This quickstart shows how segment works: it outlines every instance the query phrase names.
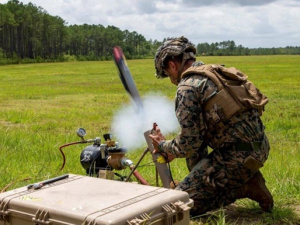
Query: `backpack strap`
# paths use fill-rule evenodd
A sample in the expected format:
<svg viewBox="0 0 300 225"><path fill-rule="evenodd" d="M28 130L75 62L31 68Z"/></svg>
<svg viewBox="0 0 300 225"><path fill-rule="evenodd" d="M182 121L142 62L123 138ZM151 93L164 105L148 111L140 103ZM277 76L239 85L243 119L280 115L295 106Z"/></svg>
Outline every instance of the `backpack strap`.
<svg viewBox="0 0 300 225"><path fill-rule="evenodd" d="M187 69L183 74L182 72L181 78L185 78L186 77L194 74L198 74L206 77L212 80L212 81L217 87L218 91L222 90L224 87L223 85L220 81L216 76L214 70L216 69L212 66L217 66L215 65L202 65L200 66L192 66Z"/></svg>

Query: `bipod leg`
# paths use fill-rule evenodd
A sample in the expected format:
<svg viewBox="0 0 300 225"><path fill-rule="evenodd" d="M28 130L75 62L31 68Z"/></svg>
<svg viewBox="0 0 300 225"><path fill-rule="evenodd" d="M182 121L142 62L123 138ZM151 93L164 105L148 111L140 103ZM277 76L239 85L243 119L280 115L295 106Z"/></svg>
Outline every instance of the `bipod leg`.
<svg viewBox="0 0 300 225"><path fill-rule="evenodd" d="M136 169L137 168L144 157L149 150L150 149L146 148L143 153L136 165L131 169L131 172L126 179L125 182L128 182L130 178Z"/></svg>

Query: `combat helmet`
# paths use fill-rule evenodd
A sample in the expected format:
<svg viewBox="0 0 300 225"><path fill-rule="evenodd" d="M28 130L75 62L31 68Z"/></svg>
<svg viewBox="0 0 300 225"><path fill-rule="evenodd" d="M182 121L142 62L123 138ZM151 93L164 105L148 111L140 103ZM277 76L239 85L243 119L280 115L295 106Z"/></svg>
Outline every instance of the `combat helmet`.
<svg viewBox="0 0 300 225"><path fill-rule="evenodd" d="M165 63L164 65L166 59L170 57L178 56L183 53L182 63L180 71L183 67L187 59L196 59L196 49L194 45L186 38L182 36L183 37L175 38L169 38L158 48L154 58L156 72L155 76L158 78L163 78L167 77L163 70L166 66Z"/></svg>

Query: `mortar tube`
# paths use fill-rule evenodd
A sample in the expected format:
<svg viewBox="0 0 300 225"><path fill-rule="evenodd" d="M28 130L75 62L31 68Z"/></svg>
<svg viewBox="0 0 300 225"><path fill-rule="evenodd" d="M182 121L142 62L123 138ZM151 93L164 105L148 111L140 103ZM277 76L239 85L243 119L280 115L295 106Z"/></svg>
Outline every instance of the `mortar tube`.
<svg viewBox="0 0 300 225"><path fill-rule="evenodd" d="M157 158L162 155L158 153L153 154L154 148L152 143L152 139L148 136L151 134L151 130L149 130L144 133L144 136L147 142L150 153L151 151L153 162L154 162L157 169L159 175L163 184L163 187L168 188L170 188L170 184L172 180L171 176L170 175L170 171L166 163L161 163L157 162Z"/></svg>

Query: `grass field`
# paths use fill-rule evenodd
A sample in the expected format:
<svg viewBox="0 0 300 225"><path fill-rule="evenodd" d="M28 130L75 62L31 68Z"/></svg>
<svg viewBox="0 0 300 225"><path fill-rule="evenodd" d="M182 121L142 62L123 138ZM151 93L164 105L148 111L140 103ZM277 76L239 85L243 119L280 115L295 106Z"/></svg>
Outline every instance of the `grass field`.
<svg viewBox="0 0 300 225"><path fill-rule="evenodd" d="M66 148L65 153L67 158L66 165L63 171L58 170L62 163L62 158L58 148L63 144L80 140L76 135L76 131L80 126L86 129L88 138L94 138L110 131L113 116L120 109L121 105L129 104L129 98L120 81L113 61L105 62L77 62L42 64L10 65L0 67L0 192L6 185L11 183L10 189L22 186L66 173L86 174L79 161L79 155L84 146L80 145ZM213 212L202 218L191 220L191 224L300 224L300 141L299 137L300 129L300 73L298 67L300 60L300 56L245 56L243 57L204 57L198 58L206 63L215 63L224 64L228 67L234 66L245 72L261 91L269 97L270 101L262 118L264 122L271 146L271 150L269 158L262 170L275 201L275 207L272 214L258 214L258 207L254 202L247 200L242 200L227 208ZM176 89L168 80L158 80L154 77L153 60L130 60L128 63L141 96L151 93L158 93L173 102ZM146 156L139 171L151 184L155 185L155 171L150 156ZM171 165L174 179L180 180L188 173L183 159L176 159ZM128 156L136 163L145 147L128 152ZM128 170L120 172L127 174ZM30 180L22 181L26 178Z"/></svg>

